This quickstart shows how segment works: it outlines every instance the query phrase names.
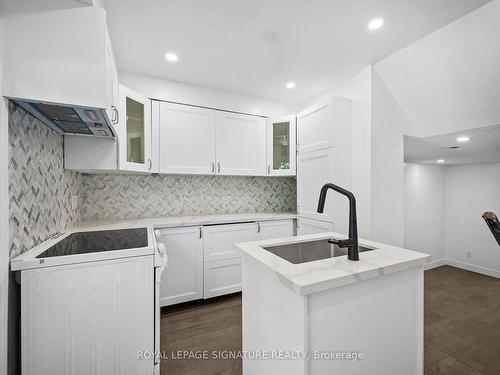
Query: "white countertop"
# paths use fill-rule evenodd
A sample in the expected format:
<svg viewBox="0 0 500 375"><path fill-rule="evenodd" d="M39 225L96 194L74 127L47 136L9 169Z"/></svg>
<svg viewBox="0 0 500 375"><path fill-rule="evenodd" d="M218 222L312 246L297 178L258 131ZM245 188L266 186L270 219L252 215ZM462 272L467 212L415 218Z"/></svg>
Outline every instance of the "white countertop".
<svg viewBox="0 0 500 375"><path fill-rule="evenodd" d="M185 216L173 216L154 218L133 219L113 220L103 220L82 222L67 230L78 231L107 230L129 228L146 226L156 229L176 227L187 226L194 226L242 222L263 221L293 219L297 218L297 213L245 213L241 214L227 214L207 215Z"/></svg>
<svg viewBox="0 0 500 375"><path fill-rule="evenodd" d="M360 261L349 261L346 256L342 256L298 264L293 264L266 250L262 247L272 246L334 238L345 238L345 236L334 232L269 240L241 243L235 244L236 248L243 252L244 256L253 258L278 274L282 283L300 295L305 295L362 281L411 268L423 265L430 256L427 254L362 239L359 239L359 245L376 249L359 254Z"/></svg>
<svg viewBox="0 0 500 375"><path fill-rule="evenodd" d="M102 260L111 259L116 256L130 256L145 255L153 253L156 242L154 238L153 229L157 229L186 226L198 226L205 225L244 222L294 219L298 216L294 213L247 213L245 214L228 214L175 217L175 216L155 218L134 219L120 220L106 220L82 222L56 235L41 243L11 260L11 270L18 270L32 268L48 267L58 264L68 264L78 262L92 261L97 259ZM74 255L67 257L56 257L45 259L41 262L36 257L52 246L73 233L78 232L124 229L138 228L145 227L148 229L148 242L150 246L146 248L126 250L101 252L89 253Z"/></svg>

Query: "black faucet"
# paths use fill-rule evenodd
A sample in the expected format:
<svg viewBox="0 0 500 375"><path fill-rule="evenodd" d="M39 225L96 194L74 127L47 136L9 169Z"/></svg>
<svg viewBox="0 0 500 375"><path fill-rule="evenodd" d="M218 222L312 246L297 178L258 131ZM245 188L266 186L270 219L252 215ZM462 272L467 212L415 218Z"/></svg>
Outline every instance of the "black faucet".
<svg viewBox="0 0 500 375"><path fill-rule="evenodd" d="M327 183L322 187L319 199L317 213L323 213L328 189L331 189L345 196L349 199L349 239L345 240L336 240L330 242L336 243L340 247L348 247L348 260L359 261L358 236L357 231L356 202L353 193L338 186L331 183Z"/></svg>

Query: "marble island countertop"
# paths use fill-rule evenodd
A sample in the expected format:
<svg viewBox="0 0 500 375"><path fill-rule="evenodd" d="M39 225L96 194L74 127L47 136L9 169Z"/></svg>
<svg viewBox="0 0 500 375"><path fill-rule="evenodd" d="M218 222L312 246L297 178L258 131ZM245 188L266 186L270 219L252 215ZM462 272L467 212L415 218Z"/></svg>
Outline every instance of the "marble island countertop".
<svg viewBox="0 0 500 375"><path fill-rule="evenodd" d="M327 240L333 237L339 239L346 237L333 232L286 238L240 243L234 246L241 251L245 257L249 257L263 264L278 275L282 283L300 295L305 295L343 286L384 275L423 265L430 256L426 254L385 244L359 239L359 245L375 249L370 251L360 253L358 261L349 261L346 256L333 257L304 263L294 264L264 249L263 247L284 245L295 243L322 240Z"/></svg>
<svg viewBox="0 0 500 375"><path fill-rule="evenodd" d="M81 231L104 230L122 229L145 226L157 229L187 226L195 226L244 222L277 220L296 219L297 213L243 213L241 214L226 214L204 215L182 216L172 216L153 218L131 219L123 219L119 220L115 219L105 220L88 221L79 223L73 227L67 229L70 231Z"/></svg>

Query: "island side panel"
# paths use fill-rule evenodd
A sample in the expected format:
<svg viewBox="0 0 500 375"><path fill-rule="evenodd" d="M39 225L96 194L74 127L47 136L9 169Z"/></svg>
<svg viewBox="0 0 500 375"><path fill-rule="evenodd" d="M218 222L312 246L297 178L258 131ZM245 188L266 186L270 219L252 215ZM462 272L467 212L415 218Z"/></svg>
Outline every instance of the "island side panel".
<svg viewBox="0 0 500 375"><path fill-rule="evenodd" d="M344 360L311 360L308 364L308 375L338 374L361 375L423 375L423 266L406 270L314 294L308 296L309 351L312 356L316 352L363 352L364 359L356 361Z"/></svg>
<svg viewBox="0 0 500 375"><path fill-rule="evenodd" d="M251 257L244 255L242 270L242 319L243 351L249 353L253 356L259 353L266 353L270 356L275 351L304 352L306 348L306 298L297 294L286 286L282 284L277 274ZM299 375L306 374L307 364L304 358L289 360L279 360L269 359L265 360L243 359L243 375L263 375L276 374Z"/></svg>

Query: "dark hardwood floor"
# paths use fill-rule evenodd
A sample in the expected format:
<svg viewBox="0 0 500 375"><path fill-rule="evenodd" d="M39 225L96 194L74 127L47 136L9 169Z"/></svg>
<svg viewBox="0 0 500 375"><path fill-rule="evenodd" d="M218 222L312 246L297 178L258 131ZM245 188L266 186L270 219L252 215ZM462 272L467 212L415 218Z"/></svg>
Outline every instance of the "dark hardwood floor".
<svg viewBox="0 0 500 375"><path fill-rule="evenodd" d="M452 267L444 266L425 272L425 375L500 375L500 280ZM241 350L241 295L237 294L202 302L167 308L162 311L161 328L162 332L161 343L162 352L170 357L172 352L185 351L211 351ZM227 360L215 360L210 355L208 359L163 359L161 365L161 374L188 375L216 375L241 375L241 361L237 359Z"/></svg>
<svg viewBox="0 0 500 375"><path fill-rule="evenodd" d="M425 272L425 375L439 374L454 375L500 375L500 280L495 278L447 266L430 270Z"/></svg>
<svg viewBox="0 0 500 375"><path fill-rule="evenodd" d="M162 309L161 328L161 354L170 358L161 360L161 374L176 375L242 375L242 361L238 359L217 360L211 355L213 351L224 353L228 351L241 351L242 324L241 309L241 293L194 303L171 307ZM206 351L209 355L209 359L196 359L191 358L181 359L183 351L201 352ZM176 355L176 359L171 357L172 352L176 353L181 350L180 355Z"/></svg>

